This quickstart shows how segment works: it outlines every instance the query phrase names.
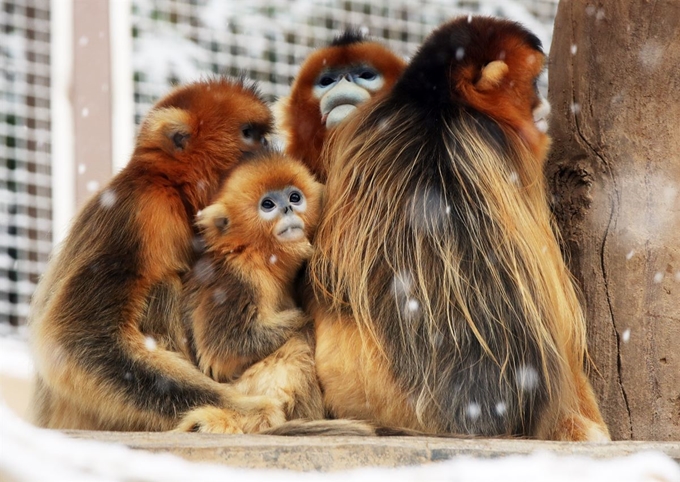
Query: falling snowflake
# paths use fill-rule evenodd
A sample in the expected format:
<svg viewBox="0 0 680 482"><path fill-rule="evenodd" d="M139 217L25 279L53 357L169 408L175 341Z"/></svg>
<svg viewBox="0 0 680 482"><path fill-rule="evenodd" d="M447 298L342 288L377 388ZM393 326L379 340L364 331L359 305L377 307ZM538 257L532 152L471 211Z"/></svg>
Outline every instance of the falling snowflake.
<svg viewBox="0 0 680 482"><path fill-rule="evenodd" d="M664 277L664 276L663 272L656 272L653 279L654 283L656 283L657 284L662 282Z"/></svg>
<svg viewBox="0 0 680 482"><path fill-rule="evenodd" d="M507 410L507 407L505 402L501 401L502 402L498 402L495 406L495 411L498 416L504 416Z"/></svg>
<svg viewBox="0 0 680 482"><path fill-rule="evenodd" d="M626 329L622 334L622 340L624 343L628 343L630 339L630 335L631 331L630 329Z"/></svg>
<svg viewBox="0 0 680 482"><path fill-rule="evenodd" d="M478 419L481 414L481 408L479 404L475 402L473 402L467 405L466 411L467 415L470 419L474 421Z"/></svg>
<svg viewBox="0 0 680 482"><path fill-rule="evenodd" d="M643 44L638 56L638 57L644 69L651 70L656 69L661 63L665 47L664 45L654 40L650 40Z"/></svg>
<svg viewBox="0 0 680 482"><path fill-rule="evenodd" d="M634 256L635 252L636 251L632 250L628 252L626 256L626 259L629 260Z"/></svg>
<svg viewBox="0 0 680 482"><path fill-rule="evenodd" d="M156 341L153 337L149 336L148 335L145 339L144 344L147 350L152 351L156 350L157 346L157 342Z"/></svg>
<svg viewBox="0 0 680 482"><path fill-rule="evenodd" d="M518 369L516 375L516 382L519 388L524 391L532 391L537 388L539 381L539 376L537 372L533 367L525 365L521 365Z"/></svg>
<svg viewBox="0 0 680 482"><path fill-rule="evenodd" d="M117 200L116 193L111 189L106 189L101 193L99 201L100 205L105 208L112 208L115 204Z"/></svg>
<svg viewBox="0 0 680 482"><path fill-rule="evenodd" d="M462 47L458 47L455 54L456 58L457 61L461 61L464 57L465 53L465 49Z"/></svg>
<svg viewBox="0 0 680 482"><path fill-rule="evenodd" d="M88 192L94 192L98 191L100 186L99 182L95 180L91 180L86 184L86 188Z"/></svg>
<svg viewBox="0 0 680 482"><path fill-rule="evenodd" d="M419 302L417 300L410 298L407 302L406 309L410 312L416 312L419 310L420 306Z"/></svg>
<svg viewBox="0 0 680 482"><path fill-rule="evenodd" d="M269 263L272 264L276 264L278 260L277 256L273 254L272 254L269 259Z"/></svg>

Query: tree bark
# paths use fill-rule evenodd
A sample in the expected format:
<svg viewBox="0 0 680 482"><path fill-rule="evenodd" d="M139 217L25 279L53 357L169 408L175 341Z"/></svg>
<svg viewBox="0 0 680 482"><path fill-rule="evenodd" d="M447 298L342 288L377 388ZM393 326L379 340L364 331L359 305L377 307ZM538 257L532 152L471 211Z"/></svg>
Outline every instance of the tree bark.
<svg viewBox="0 0 680 482"><path fill-rule="evenodd" d="M676 0L562 0L559 5L550 56L549 97L553 108L551 130L554 144L545 170L553 197L553 207L571 269L581 287L588 326L588 348L594 366L590 376L613 439L680 440L680 207L680 3Z"/></svg>

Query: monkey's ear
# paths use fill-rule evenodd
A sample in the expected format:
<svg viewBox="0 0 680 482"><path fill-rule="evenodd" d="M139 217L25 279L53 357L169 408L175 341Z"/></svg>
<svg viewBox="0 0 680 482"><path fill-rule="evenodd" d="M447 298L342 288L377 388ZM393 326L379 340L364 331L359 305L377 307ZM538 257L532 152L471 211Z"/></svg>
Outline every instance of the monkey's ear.
<svg viewBox="0 0 680 482"><path fill-rule="evenodd" d="M498 87L510 69L505 62L501 60L497 60L489 63L482 68L480 78L475 85L476 89L480 91L488 91Z"/></svg>
<svg viewBox="0 0 680 482"><path fill-rule="evenodd" d="M191 126L190 122L191 118L189 112L175 107L167 107L158 109L150 113L145 124L145 128L162 149L172 155L186 149L191 139Z"/></svg>
<svg viewBox="0 0 680 482"><path fill-rule="evenodd" d="M200 229L206 234L221 235L225 234L227 231L230 223L225 209L222 204L217 203L208 206L199 213L196 222Z"/></svg>

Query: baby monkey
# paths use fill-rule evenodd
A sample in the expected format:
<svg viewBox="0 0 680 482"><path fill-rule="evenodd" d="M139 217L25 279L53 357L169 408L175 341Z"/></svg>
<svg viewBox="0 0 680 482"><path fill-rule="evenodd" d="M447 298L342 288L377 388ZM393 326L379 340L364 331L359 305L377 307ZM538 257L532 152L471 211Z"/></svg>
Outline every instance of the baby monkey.
<svg viewBox="0 0 680 482"><path fill-rule="evenodd" d="M289 418L323 418L322 399L316 376L310 318L297 307L294 297L295 279L303 264L312 254L311 239L316 228L321 207L323 186L317 182L303 164L280 153L270 152L240 164L233 170L212 203L199 214L197 221L206 248L185 280L182 299L188 349L193 360L205 374L220 382L231 382L236 391L248 395L267 395L281 402Z"/></svg>

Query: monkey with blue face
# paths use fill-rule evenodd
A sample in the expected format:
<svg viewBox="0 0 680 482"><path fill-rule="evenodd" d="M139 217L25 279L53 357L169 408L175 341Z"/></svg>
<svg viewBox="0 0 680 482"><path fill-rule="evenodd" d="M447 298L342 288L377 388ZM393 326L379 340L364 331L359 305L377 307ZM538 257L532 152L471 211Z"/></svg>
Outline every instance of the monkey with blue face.
<svg viewBox="0 0 680 482"><path fill-rule="evenodd" d="M316 50L305 60L292 86L290 95L280 100L277 106L277 130L284 140L287 154L300 159L308 166L319 181L326 182L326 168L321 159L321 153L330 133L362 104L371 99L389 92L405 68L406 62L380 43L369 40L356 30L347 30L327 47Z"/></svg>
<svg viewBox="0 0 680 482"><path fill-rule="evenodd" d="M190 356L202 371L216 381L227 383L239 394L265 396L280 403L287 418L320 419L324 414L322 400L314 365L311 320L296 304L294 297L294 281L302 265L312 254L311 238L315 230L322 200L322 189L302 163L276 152L271 152L247 161L235 168L211 205L202 210L197 222L205 244L205 251L185 280L182 298L182 308ZM216 431L199 421L209 418L197 413L195 419L185 420L186 427L199 431Z"/></svg>

